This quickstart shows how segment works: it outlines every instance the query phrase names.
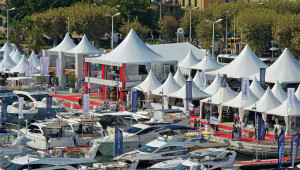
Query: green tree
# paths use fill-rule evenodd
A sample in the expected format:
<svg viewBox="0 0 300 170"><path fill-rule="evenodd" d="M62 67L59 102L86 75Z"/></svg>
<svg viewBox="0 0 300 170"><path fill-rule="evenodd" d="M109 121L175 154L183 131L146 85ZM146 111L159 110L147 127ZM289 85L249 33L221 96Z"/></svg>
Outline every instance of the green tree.
<svg viewBox="0 0 300 170"><path fill-rule="evenodd" d="M29 50L30 52L32 48L37 55L38 53L42 48L42 47L45 43L43 37L43 33L42 29L38 28L37 26L33 26L29 32L28 31L29 38L28 36L27 41L29 45Z"/></svg>
<svg viewBox="0 0 300 170"><path fill-rule="evenodd" d="M298 57L298 61L299 60L300 48L300 31L296 32L295 31L292 35L293 37L291 41L292 43L291 42L291 47L290 49L293 54L293 55Z"/></svg>
<svg viewBox="0 0 300 170"><path fill-rule="evenodd" d="M130 29L134 29L137 34L141 39L145 39L148 34L149 34L150 30L147 26L144 26L139 22L137 16L134 21L130 22L129 21L129 25L127 22L123 21L123 25L121 25L120 29L119 29L122 34L122 35L126 36L127 34L130 30Z"/></svg>
<svg viewBox="0 0 300 170"><path fill-rule="evenodd" d="M172 16L164 16L164 17L161 21L160 20L158 24L160 29L159 31L160 33L165 35L167 39L173 39L171 38L175 35L176 31L179 27L179 22Z"/></svg>
<svg viewBox="0 0 300 170"><path fill-rule="evenodd" d="M14 43L17 46L15 47L19 47L19 46L22 42L22 25L20 21L13 21L9 28L10 32L9 37L10 42Z"/></svg>

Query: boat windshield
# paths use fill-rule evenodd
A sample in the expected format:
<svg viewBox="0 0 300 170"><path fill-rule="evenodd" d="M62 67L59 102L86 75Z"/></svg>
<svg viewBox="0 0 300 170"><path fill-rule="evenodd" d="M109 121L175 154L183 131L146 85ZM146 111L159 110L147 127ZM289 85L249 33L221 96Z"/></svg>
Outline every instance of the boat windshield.
<svg viewBox="0 0 300 170"><path fill-rule="evenodd" d="M23 165L20 165L20 164L11 164L9 167L6 168L8 170L18 170L18 169L22 169L23 168ZM24 168L25 168L25 167Z"/></svg>
<svg viewBox="0 0 300 170"><path fill-rule="evenodd" d="M137 124L138 123L136 119L129 117L122 117L126 122L128 124L132 124L130 123L134 124Z"/></svg>
<svg viewBox="0 0 300 170"><path fill-rule="evenodd" d="M178 166L173 169L175 170L190 170L190 167L182 164L178 165Z"/></svg>
<svg viewBox="0 0 300 170"><path fill-rule="evenodd" d="M18 96L16 94L12 93L4 93L0 94L0 100L3 102L8 102L8 105L10 105L14 102L18 101Z"/></svg>
<svg viewBox="0 0 300 170"><path fill-rule="evenodd" d="M152 153L154 150L158 149L158 147L154 147L146 145L143 146L138 149L138 150L142 152Z"/></svg>
<svg viewBox="0 0 300 170"><path fill-rule="evenodd" d="M131 133L136 133L140 131L141 129L142 128L134 127L130 127L126 129L125 128L124 132Z"/></svg>
<svg viewBox="0 0 300 170"><path fill-rule="evenodd" d="M32 94L31 96L37 100L38 101L42 101L42 99L48 97L46 96L51 96L48 94Z"/></svg>

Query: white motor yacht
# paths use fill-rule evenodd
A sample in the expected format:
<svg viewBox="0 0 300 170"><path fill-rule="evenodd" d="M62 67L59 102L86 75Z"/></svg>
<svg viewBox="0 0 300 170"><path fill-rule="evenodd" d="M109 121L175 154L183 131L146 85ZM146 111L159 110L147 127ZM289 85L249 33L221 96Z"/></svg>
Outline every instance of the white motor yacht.
<svg viewBox="0 0 300 170"><path fill-rule="evenodd" d="M171 136L159 137L134 151L132 151L116 157L115 160L126 160L130 161L131 158L135 158L134 159L139 161L139 165L142 166L146 166L159 162L171 159L173 159L181 157L185 155L189 152L203 147L205 143L206 144L209 143L209 139L207 140L203 139L203 137L201 133L196 133L195 135L189 136L185 135ZM194 128L189 128L192 129Z"/></svg>
<svg viewBox="0 0 300 170"><path fill-rule="evenodd" d="M5 169L8 170L14 170L33 169L54 170L61 169L76 170L80 169L82 163L83 164L92 163L97 161L94 158L96 154L99 144L100 146L100 141L95 141L95 142L92 147L88 150L84 149L80 150L68 149L70 150L58 150L54 149L50 151L50 153L42 151L37 151L36 153L32 153L25 156L16 157L11 161L11 165L10 165Z"/></svg>
<svg viewBox="0 0 300 170"><path fill-rule="evenodd" d="M219 166L220 167L225 167L230 168L228 167L233 167L233 163L235 159L236 155L236 152L227 149L221 148L204 148L206 149L201 149L193 151L184 156L180 158L164 161L153 165L148 169L165 170L170 170L175 168L182 163L187 160L190 159L198 158L209 155L215 155L220 156L225 155L221 153L226 153L226 156L228 153L228 158L226 162L221 162ZM214 168L218 168L216 164L214 167ZM210 164L214 164L214 161L213 163Z"/></svg>
<svg viewBox="0 0 300 170"><path fill-rule="evenodd" d="M33 107L37 108L38 113L37 114L37 118L40 119L45 119L46 117L45 112L46 114L46 97L51 95L49 93L42 91L34 91L30 92L26 91L17 91L15 90L14 92L17 96L22 97L24 97L24 101L32 104ZM55 117L56 114L65 110L65 107L55 98L53 98L52 103L52 117Z"/></svg>

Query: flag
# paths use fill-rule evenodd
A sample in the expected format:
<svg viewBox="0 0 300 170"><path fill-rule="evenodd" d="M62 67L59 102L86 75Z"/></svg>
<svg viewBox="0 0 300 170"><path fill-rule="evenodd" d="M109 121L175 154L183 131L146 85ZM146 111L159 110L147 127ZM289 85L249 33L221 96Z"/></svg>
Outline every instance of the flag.
<svg viewBox="0 0 300 170"><path fill-rule="evenodd" d="M288 108L293 108L294 106L294 97L295 99L294 95L295 91L295 88L289 88L287 89L288 95Z"/></svg>
<svg viewBox="0 0 300 170"><path fill-rule="evenodd" d="M47 96L46 99L46 117L48 118L52 117L52 96Z"/></svg>
<svg viewBox="0 0 300 170"><path fill-rule="evenodd" d="M284 155L284 142L285 132L281 132L280 136L279 134L278 143L278 169L281 170L282 168L282 162Z"/></svg>
<svg viewBox="0 0 300 170"><path fill-rule="evenodd" d="M291 140L291 166L294 167L294 163L296 158L298 154L299 140L299 135L298 133L294 135L293 136Z"/></svg>
<svg viewBox="0 0 300 170"><path fill-rule="evenodd" d="M194 109L194 105L191 103L189 103L189 111L190 111Z"/></svg>
<svg viewBox="0 0 300 170"><path fill-rule="evenodd" d="M6 123L8 120L7 108L8 104L7 102L2 102L2 110L1 119L1 123Z"/></svg>
<svg viewBox="0 0 300 170"><path fill-rule="evenodd" d="M56 60L56 77L59 77L57 78L61 77L61 60L62 59L58 58Z"/></svg>
<svg viewBox="0 0 300 170"><path fill-rule="evenodd" d="M192 81L186 81L186 101L191 101L192 99Z"/></svg>
<svg viewBox="0 0 300 170"><path fill-rule="evenodd" d="M122 154L123 152L123 137L122 132L119 128L115 127L115 139L114 150L114 154Z"/></svg>
<svg viewBox="0 0 300 170"><path fill-rule="evenodd" d="M131 93L131 112L137 112L138 104L138 92L136 90L132 90Z"/></svg>
<svg viewBox="0 0 300 170"><path fill-rule="evenodd" d="M206 85L206 77L205 72L200 72L200 90L201 90L205 89Z"/></svg>
<svg viewBox="0 0 300 170"><path fill-rule="evenodd" d="M18 107L19 111L18 109L19 113L18 111L19 115L19 119L23 119L24 117L23 113L23 109L24 97L19 97L18 100Z"/></svg>
<svg viewBox="0 0 300 170"><path fill-rule="evenodd" d="M210 116L210 124L213 124L218 125L220 122L220 120L212 116Z"/></svg>
<svg viewBox="0 0 300 170"><path fill-rule="evenodd" d="M266 68L260 68L260 85L263 87L265 87L265 80Z"/></svg>
<svg viewBox="0 0 300 170"><path fill-rule="evenodd" d="M90 95L88 94L84 94L82 95L83 99L83 114L89 114L90 110Z"/></svg>
<svg viewBox="0 0 300 170"><path fill-rule="evenodd" d="M257 120L258 124L257 128L259 129L257 129L258 133L258 140L265 140L265 124L264 120L263 120L261 115L258 114L257 117L258 115Z"/></svg>
<svg viewBox="0 0 300 170"><path fill-rule="evenodd" d="M249 78L248 77L244 77L242 81L242 88L241 86L242 90L242 100L249 100Z"/></svg>
<svg viewBox="0 0 300 170"><path fill-rule="evenodd" d="M227 86L227 74L224 74L221 81L221 87L226 88Z"/></svg>

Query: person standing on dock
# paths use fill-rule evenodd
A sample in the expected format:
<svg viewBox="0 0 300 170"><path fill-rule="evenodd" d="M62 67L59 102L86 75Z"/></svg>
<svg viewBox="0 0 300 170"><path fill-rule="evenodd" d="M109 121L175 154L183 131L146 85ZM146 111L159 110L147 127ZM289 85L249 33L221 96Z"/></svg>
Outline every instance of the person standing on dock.
<svg viewBox="0 0 300 170"><path fill-rule="evenodd" d="M269 124L270 123L266 122L265 127L265 132L266 130L265 134L269 134Z"/></svg>
<svg viewBox="0 0 300 170"><path fill-rule="evenodd" d="M237 140L237 126L236 128L234 124L233 126L234 138L234 140Z"/></svg>
<svg viewBox="0 0 300 170"><path fill-rule="evenodd" d="M273 142L274 144L277 143L278 139L278 131L277 126L274 131L274 141Z"/></svg>
<svg viewBox="0 0 300 170"><path fill-rule="evenodd" d="M194 119L194 128L197 128L197 119Z"/></svg>
<svg viewBox="0 0 300 170"><path fill-rule="evenodd" d="M233 123L232 130L232 139L234 139L234 129L235 127Z"/></svg>

